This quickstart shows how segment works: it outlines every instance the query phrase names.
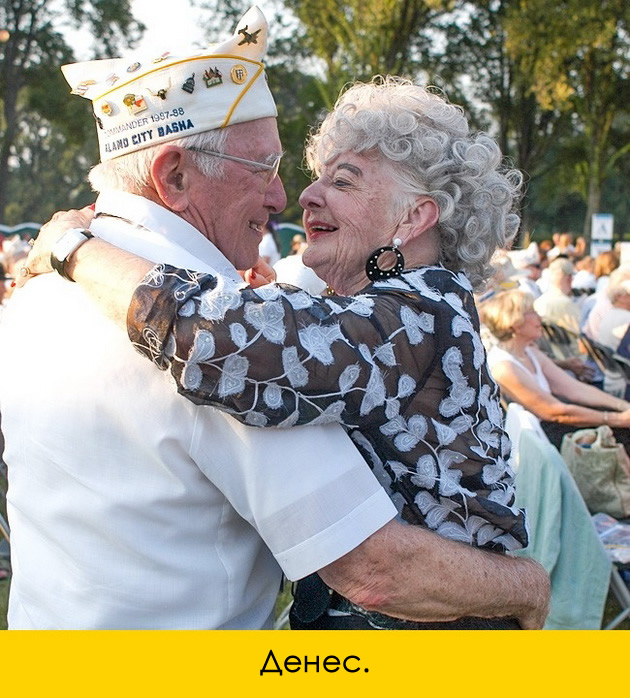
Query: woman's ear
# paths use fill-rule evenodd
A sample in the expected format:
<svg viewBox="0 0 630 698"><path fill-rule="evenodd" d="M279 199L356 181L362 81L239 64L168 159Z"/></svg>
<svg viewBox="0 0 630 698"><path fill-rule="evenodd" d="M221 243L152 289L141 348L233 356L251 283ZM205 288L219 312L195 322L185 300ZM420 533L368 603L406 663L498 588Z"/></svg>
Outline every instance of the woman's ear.
<svg viewBox="0 0 630 698"><path fill-rule="evenodd" d="M435 200L427 196L419 196L407 210L397 230L397 237L403 240L403 243L409 243L419 237L424 233L433 229L439 220L439 208Z"/></svg>
<svg viewBox="0 0 630 698"><path fill-rule="evenodd" d="M190 169L191 163L182 149L175 146L165 146L153 160L150 167L150 174L154 190L164 206L170 210L179 212L185 210L189 203L188 190L191 174Z"/></svg>

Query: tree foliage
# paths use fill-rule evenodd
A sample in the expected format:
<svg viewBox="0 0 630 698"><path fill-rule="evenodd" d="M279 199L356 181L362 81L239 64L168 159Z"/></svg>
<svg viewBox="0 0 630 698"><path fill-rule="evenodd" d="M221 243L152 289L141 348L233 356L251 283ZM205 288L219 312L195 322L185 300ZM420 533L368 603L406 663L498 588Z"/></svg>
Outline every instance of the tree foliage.
<svg viewBox="0 0 630 698"><path fill-rule="evenodd" d="M602 188L606 179L610 177L619 159L630 151L627 135L624 145L617 146L613 137L614 126L622 127L621 115L628 110L630 91L629 73L630 65L630 7L625 0L560 0L553 4L539 0L520 0L512 5L506 18L507 46L512 56L517 58L518 72L530 76L532 94L541 108L558 110L572 117L574 124L572 140L582 148L582 157L574 168L575 180L586 203L586 210L583 231L588 238L592 214L600 210Z"/></svg>
<svg viewBox="0 0 630 698"><path fill-rule="evenodd" d="M588 224L592 211L605 210L615 213L617 228L630 229L630 204L626 193L630 167L628 62L630 58L628 19L630 8L626 0L559 0L554 4L539 0L267 0L264 8L270 21L271 39L267 61L270 85L278 102L280 133L286 152L281 171L290 203L282 218L298 222L301 213L296 199L309 178L303 170L303 145L308 129L317 124L347 82L389 72L439 85L453 102L463 105L474 127L490 131L499 141L503 151L524 173L530 186L524 208L525 225L529 230L578 229L580 218ZM86 167L97 158L93 124L83 100L70 98L58 66L74 58L60 31L60 19L88 26L99 39L98 56L120 54L119 41L131 46L141 28L132 19L129 0L6 0L0 7L0 26L11 30L11 41L0 45L0 97L2 101L0 156L0 217L8 194L11 205L6 210L6 223L32 212L73 202L81 203L89 195L83 182ZM209 40L227 37L236 21L251 4L250 0L201 0L196 6L206 7ZM37 181L39 199L31 190Z"/></svg>
<svg viewBox="0 0 630 698"><path fill-rule="evenodd" d="M87 28L98 40L94 48L94 57L113 55L119 50L122 42L132 44L141 34L145 27L132 19L129 0L93 0L86 2L79 0L5 0L0 6L0 27L9 31L9 40L0 45L0 94L2 102L0 152L0 219L12 224L12 217L23 215L14 204L9 210L11 217L5 216L8 201L9 181L21 180L21 168L33 160L33 153L46 143L37 143L41 128L48 136L50 129L57 129L66 138L70 151L79 143L86 144L86 133L91 120L87 115L87 111L68 99L69 90L59 70L60 65L74 60L73 52L60 30L63 20L78 27ZM51 191L38 192L38 202L47 197L50 213L57 207L66 205L65 198L50 198ZM85 169L81 172L77 161L77 177L85 175ZM38 130L28 132L37 122ZM53 187L54 193L64 193ZM28 179L21 184L27 188Z"/></svg>

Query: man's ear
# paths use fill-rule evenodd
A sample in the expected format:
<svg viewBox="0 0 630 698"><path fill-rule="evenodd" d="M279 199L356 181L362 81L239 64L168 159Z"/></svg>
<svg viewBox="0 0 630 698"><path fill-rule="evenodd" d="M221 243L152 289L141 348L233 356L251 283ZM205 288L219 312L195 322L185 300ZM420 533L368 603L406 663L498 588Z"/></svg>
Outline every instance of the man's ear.
<svg viewBox="0 0 630 698"><path fill-rule="evenodd" d="M175 146L165 146L153 160L150 167L150 174L155 191L165 207L173 211L184 211L189 205L188 191L188 185L190 181L190 174L191 162L182 149Z"/></svg>
<svg viewBox="0 0 630 698"><path fill-rule="evenodd" d="M397 236L403 239L403 242L410 242L420 236L427 231L432 230L439 220L440 211L438 205L435 200L427 196L419 196L408 210L399 227Z"/></svg>

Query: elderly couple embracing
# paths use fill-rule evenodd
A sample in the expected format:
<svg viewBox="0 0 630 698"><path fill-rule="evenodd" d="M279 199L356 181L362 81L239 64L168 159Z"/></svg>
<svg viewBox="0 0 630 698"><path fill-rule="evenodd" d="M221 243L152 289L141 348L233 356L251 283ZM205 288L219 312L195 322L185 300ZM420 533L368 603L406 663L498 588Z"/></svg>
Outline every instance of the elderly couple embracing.
<svg viewBox="0 0 630 698"><path fill-rule="evenodd" d="M497 388L489 376L472 293L487 278L491 253L508 243L517 231L520 176L502 167L501 152L489 135L471 133L462 110L426 89L394 76L350 87L308 141L306 155L315 180L300 196L308 245L302 259L328 284L328 295L316 298L295 287L274 285L258 259L258 246L269 214L281 212L287 201L278 170L282 154L274 102L263 71L268 25L259 9L250 9L229 40L189 56L162 56L153 61L115 59L63 67L72 89L93 102L102 160L88 175L98 195L94 211L59 213L41 231L2 323L0 408L10 477L9 505L14 555L9 621L12 628L269 628L282 575L297 582L291 627L327 629L418 628L514 629L543 627L550 590L546 573L536 562L510 555L528 543L524 513L516 508ZM8 358L19 355L30 369L25 375L10 375Z"/></svg>

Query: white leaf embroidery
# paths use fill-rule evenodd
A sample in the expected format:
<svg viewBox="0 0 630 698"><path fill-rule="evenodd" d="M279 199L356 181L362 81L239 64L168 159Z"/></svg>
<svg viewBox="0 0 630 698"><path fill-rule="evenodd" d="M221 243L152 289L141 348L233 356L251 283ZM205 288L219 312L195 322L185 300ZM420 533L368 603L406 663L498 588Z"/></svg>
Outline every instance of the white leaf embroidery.
<svg viewBox="0 0 630 698"><path fill-rule="evenodd" d="M379 360L387 366L392 367L396 365L396 360L393 349L393 344L390 342L382 345L375 350L374 354L374 358Z"/></svg>
<svg viewBox="0 0 630 698"><path fill-rule="evenodd" d="M458 433L449 426L440 423L433 419L432 418L432 422L434 426L438 440L439 446L445 446L451 444L455 439Z"/></svg>
<svg viewBox="0 0 630 698"><path fill-rule="evenodd" d="M403 464L397 461L388 461L388 465L392 470L395 480L399 480L403 476L409 474L409 469Z"/></svg>
<svg viewBox="0 0 630 698"><path fill-rule="evenodd" d="M420 487L430 489L434 487L437 477L437 468L434 457L429 454L425 454L419 458L416 464L416 474L411 478L413 483Z"/></svg>
<svg viewBox="0 0 630 698"><path fill-rule="evenodd" d="M397 398L404 398L412 394L416 387L416 383L414 379L410 376L406 374L400 376L398 383L398 391Z"/></svg>
<svg viewBox="0 0 630 698"><path fill-rule="evenodd" d="M271 383L265 388L263 394L263 398L265 403L269 408L274 409L280 408L282 405L282 393L280 388L277 384Z"/></svg>
<svg viewBox="0 0 630 698"><path fill-rule="evenodd" d="M386 400L385 415L387 419L391 420L400 414L400 402L396 399L391 398Z"/></svg>
<svg viewBox="0 0 630 698"><path fill-rule="evenodd" d="M227 357L224 363L221 377L219 383L219 396L222 397L242 392L245 386L245 379L249 365L248 361L245 357L234 355Z"/></svg>
<svg viewBox="0 0 630 698"><path fill-rule="evenodd" d="M215 350L215 345L214 336L209 332L205 330L198 330L195 334L193 344L190 350L188 358L190 362L198 363L206 361L214 356Z"/></svg>
<svg viewBox="0 0 630 698"><path fill-rule="evenodd" d="M400 451L404 452L408 452L416 446L419 441L418 437L414 436L414 435L407 432L399 433L394 439L394 444L396 448Z"/></svg>
<svg viewBox="0 0 630 698"><path fill-rule="evenodd" d="M297 388L305 386L308 381L308 372L302 364L298 356L296 347L286 347L282 352L282 361L284 370L292 387Z"/></svg>
<svg viewBox="0 0 630 698"><path fill-rule="evenodd" d="M406 426L404 418L402 416L398 416L393 419L380 426L381 433L387 436L393 436L405 430Z"/></svg>
<svg viewBox="0 0 630 698"><path fill-rule="evenodd" d="M182 387L187 390L197 390L201 384L203 375L201 370L197 364L193 363L187 363L182 373L181 380Z"/></svg>
<svg viewBox="0 0 630 698"><path fill-rule="evenodd" d="M358 364L354 364L346 367L343 371L339 378L339 385L341 396L345 395L355 384L360 374L360 368Z"/></svg>
<svg viewBox="0 0 630 698"><path fill-rule="evenodd" d="M331 365L334 359L330 347L337 340L345 340L338 324L327 326L311 325L297 332L301 344L304 348L324 365Z"/></svg>
<svg viewBox="0 0 630 698"><path fill-rule="evenodd" d="M280 301L269 301L262 304L246 303L244 315L246 321L259 330L268 341L277 344L282 344L286 338L286 333L283 320L285 314L284 307Z"/></svg>
<svg viewBox="0 0 630 698"><path fill-rule="evenodd" d="M468 415L460 415L451 421L449 425L457 434L461 434L466 432L472 427L473 421L472 417Z"/></svg>
<svg viewBox="0 0 630 698"><path fill-rule="evenodd" d="M242 349L247 343L247 334L245 329L242 324L238 323L233 323L229 325L230 336L233 342L238 348Z"/></svg>
<svg viewBox="0 0 630 698"><path fill-rule="evenodd" d="M178 313L179 316L184 317L190 317L194 314L195 310L195 301L191 299L184 303L181 307Z"/></svg>
<svg viewBox="0 0 630 698"><path fill-rule="evenodd" d="M265 427L268 421L267 417L263 414L258 412L253 411L249 411L246 415L245 419L245 423L251 426L258 427Z"/></svg>
<svg viewBox="0 0 630 698"><path fill-rule="evenodd" d="M428 427L426 418L420 415L413 415L408 421L408 430L415 436L419 439L423 439L427 433Z"/></svg>
<svg viewBox="0 0 630 698"><path fill-rule="evenodd" d="M227 311L236 309L240 306L242 301L240 293L229 291L210 290L201 294L199 305L199 315L203 318L209 320L218 320L223 319Z"/></svg>
<svg viewBox="0 0 630 698"><path fill-rule="evenodd" d="M330 423L343 421L341 415L345 407L345 402L340 400L328 405L322 414L310 422L311 425L322 425Z"/></svg>
<svg viewBox="0 0 630 698"><path fill-rule="evenodd" d="M360 416L368 414L376 407L384 404L386 395L384 381L380 369L373 367L360 408Z"/></svg>
<svg viewBox="0 0 630 698"><path fill-rule="evenodd" d="M313 305L313 298L305 292L301 291L296 293L290 293L286 294L286 297L291 306L296 310L304 309L309 308Z"/></svg>

